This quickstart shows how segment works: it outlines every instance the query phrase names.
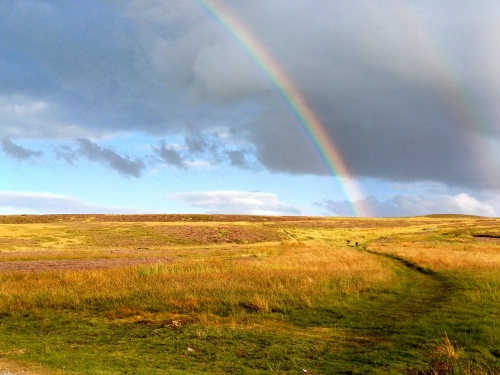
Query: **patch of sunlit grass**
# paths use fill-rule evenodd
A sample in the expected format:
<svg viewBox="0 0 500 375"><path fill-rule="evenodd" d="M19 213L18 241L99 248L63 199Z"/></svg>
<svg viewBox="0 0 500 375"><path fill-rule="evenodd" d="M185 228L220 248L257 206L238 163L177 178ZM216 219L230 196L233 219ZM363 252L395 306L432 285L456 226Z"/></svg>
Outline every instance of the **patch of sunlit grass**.
<svg viewBox="0 0 500 375"><path fill-rule="evenodd" d="M372 250L395 255L403 257L415 263L432 269L438 271L450 270L461 271L488 271L500 269L500 243L494 243L490 244L480 243L476 240L471 240L465 243L455 244L447 244L441 241L436 243L420 242L421 241L399 243L395 241L393 242L380 244L374 243L369 245L368 249Z"/></svg>
<svg viewBox="0 0 500 375"><path fill-rule="evenodd" d="M285 311L329 303L334 295L361 293L369 289L387 287L396 280L394 273L378 260L366 253L350 250L337 250L326 247L277 245L258 249L259 253L267 256L215 258L208 257L197 259L183 258L171 264L155 264L122 269L104 270L44 272L35 275L25 274L0 274L0 311L10 311L35 310L41 308L107 310L123 304L142 310L157 311L176 311L186 313L227 315L261 312Z"/></svg>

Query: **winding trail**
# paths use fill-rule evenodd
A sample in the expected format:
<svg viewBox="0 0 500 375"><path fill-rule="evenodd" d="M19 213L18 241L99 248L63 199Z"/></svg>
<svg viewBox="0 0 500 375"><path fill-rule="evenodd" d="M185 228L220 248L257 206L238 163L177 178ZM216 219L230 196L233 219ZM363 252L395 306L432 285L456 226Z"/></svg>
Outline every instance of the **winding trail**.
<svg viewBox="0 0 500 375"><path fill-rule="evenodd" d="M440 330L439 320L446 312L445 306L453 293L453 286L440 274L398 256L378 252L367 249L366 244L358 249L389 261L388 264L393 267L404 287L401 291L383 293L376 296L372 301L364 302L354 314L359 314L359 319L355 319L356 323L351 326L346 326L353 336L346 338L346 345L350 347L351 360L353 354L361 362L368 362L375 357L377 352L384 353L390 352L394 359L391 363L371 362L374 368L389 368L394 369L394 365L401 364L401 369L408 368L408 363L413 363L415 373L421 373L419 369L427 368L428 364L422 362L422 352L429 353L436 341L442 339L444 332ZM382 354L379 358L388 358Z"/></svg>

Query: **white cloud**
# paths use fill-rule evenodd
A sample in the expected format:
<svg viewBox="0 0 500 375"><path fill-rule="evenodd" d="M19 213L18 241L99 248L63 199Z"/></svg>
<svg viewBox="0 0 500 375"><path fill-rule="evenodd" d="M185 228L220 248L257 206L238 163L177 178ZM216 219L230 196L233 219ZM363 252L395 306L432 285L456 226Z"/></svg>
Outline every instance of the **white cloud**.
<svg viewBox="0 0 500 375"><path fill-rule="evenodd" d="M241 214L264 215L300 215L301 211L295 207L282 203L276 195L271 193L259 192L229 191L209 191L205 192L192 192L172 194L169 198L182 201L193 207L205 209L207 213Z"/></svg>
<svg viewBox="0 0 500 375"><path fill-rule="evenodd" d="M431 214L463 214L485 216L496 216L500 215L500 197L498 196L485 199L479 199L467 193L449 194L433 194L417 193L419 194L397 195L391 196L385 200L381 200L373 196L369 196L361 200L356 202L356 204L361 204L368 208L372 215L378 217L388 217L415 216ZM345 215L346 202L327 200L317 204L327 209L330 212L337 215Z"/></svg>
<svg viewBox="0 0 500 375"><path fill-rule="evenodd" d="M127 208L123 208L95 205L78 198L68 196L49 193L15 192L0 192L0 214L6 215L13 214L74 214L107 213L137 213L137 211Z"/></svg>
<svg viewBox="0 0 500 375"><path fill-rule="evenodd" d="M206 160L195 160L193 161L186 161L185 163L187 167L194 169L210 169L214 167L214 164Z"/></svg>
<svg viewBox="0 0 500 375"><path fill-rule="evenodd" d="M396 206L398 206L405 211L417 214L440 213L452 213L469 214L487 216L495 216L496 214L494 208L489 204L481 201L465 193L461 193L454 195L437 195L432 197L418 196L406 196L394 197L390 202Z"/></svg>

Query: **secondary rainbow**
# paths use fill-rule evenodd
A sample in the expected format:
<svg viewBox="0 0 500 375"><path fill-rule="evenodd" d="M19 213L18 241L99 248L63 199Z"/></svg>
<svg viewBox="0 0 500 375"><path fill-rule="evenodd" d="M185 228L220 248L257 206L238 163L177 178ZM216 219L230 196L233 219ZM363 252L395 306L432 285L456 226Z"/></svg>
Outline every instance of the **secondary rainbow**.
<svg viewBox="0 0 500 375"><path fill-rule="evenodd" d="M293 115L312 142L327 170L340 181L340 189L354 216L369 216L363 206L355 199L360 199L362 195L349 170L333 141L328 135L324 126L291 80L264 47L253 35L247 27L225 7L216 1L194 0L198 5L212 18L225 29L228 35L241 47L260 69L276 90L283 102Z"/></svg>
<svg viewBox="0 0 500 375"><path fill-rule="evenodd" d="M432 64L432 69L435 81L441 91L445 103L448 107L449 113L454 117L456 126L470 132L471 136L467 138L467 145L471 154L475 156L478 162L478 166L484 178L493 181L498 181L499 176L498 160L486 142L479 137L472 135L478 132L489 132L491 126L472 102L460 84L461 78L455 69L454 64L438 44L435 38L425 24L421 15L408 3L400 0L387 0L387 5L385 9L392 12L393 16L397 18L408 35L408 39L413 49L420 50L425 58L428 64Z"/></svg>

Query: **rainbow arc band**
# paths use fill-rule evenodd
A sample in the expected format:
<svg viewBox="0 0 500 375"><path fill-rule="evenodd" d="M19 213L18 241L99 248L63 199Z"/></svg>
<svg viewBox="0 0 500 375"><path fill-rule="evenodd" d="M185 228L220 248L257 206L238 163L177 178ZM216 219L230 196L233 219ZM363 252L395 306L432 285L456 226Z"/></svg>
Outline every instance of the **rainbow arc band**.
<svg viewBox="0 0 500 375"><path fill-rule="evenodd" d="M244 24L228 9L218 1L194 0L207 15L218 23L225 31L246 53L269 81L285 105L296 120L316 150L328 172L338 180L341 192L353 216L369 216L365 207L356 198L362 196L360 189L349 170L338 149L311 107L292 81L271 55Z"/></svg>

